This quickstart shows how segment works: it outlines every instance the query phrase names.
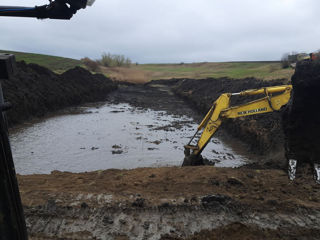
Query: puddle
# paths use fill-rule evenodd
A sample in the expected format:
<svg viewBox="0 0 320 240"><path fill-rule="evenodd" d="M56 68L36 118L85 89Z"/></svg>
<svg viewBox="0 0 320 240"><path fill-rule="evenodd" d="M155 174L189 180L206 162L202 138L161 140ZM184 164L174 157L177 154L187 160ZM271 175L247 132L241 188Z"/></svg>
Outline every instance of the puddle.
<svg viewBox="0 0 320 240"><path fill-rule="evenodd" d="M177 166L181 165L184 157L183 147L194 133L197 126L191 118L169 115L162 111L145 110L133 107L128 104L107 104L98 108L92 107L85 108L83 114L72 114L56 116L28 126L12 130L10 136L12 151L17 173L24 174L49 173L54 170L76 172L81 172L112 168L127 169L142 167ZM203 153L203 157L219 161L215 166L224 167L236 167L242 165L247 161L246 157L236 154L229 146L214 137Z"/></svg>

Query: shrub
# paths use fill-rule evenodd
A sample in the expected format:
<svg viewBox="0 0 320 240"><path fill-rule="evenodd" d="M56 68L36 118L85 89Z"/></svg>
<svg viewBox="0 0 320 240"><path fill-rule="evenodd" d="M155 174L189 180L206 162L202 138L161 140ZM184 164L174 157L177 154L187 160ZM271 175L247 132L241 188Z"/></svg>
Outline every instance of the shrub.
<svg viewBox="0 0 320 240"><path fill-rule="evenodd" d="M282 68L288 68L290 65L289 59L289 55L290 54L286 53L282 56L281 61Z"/></svg>
<svg viewBox="0 0 320 240"><path fill-rule="evenodd" d="M81 62L87 67L89 71L98 72L100 70L99 67L99 63L96 61L89 59L91 58L86 57L82 59L81 58Z"/></svg>
<svg viewBox="0 0 320 240"><path fill-rule="evenodd" d="M123 55L113 54L107 53L103 53L100 60L99 61L100 64L106 67L130 67L131 63L131 60Z"/></svg>

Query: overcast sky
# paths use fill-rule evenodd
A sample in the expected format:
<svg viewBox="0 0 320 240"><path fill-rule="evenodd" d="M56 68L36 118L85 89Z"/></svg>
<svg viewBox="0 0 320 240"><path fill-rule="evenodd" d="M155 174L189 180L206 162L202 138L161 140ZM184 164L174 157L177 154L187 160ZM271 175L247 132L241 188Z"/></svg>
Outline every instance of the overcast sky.
<svg viewBox="0 0 320 240"><path fill-rule="evenodd" d="M107 52L126 55L135 62L144 63L158 63L181 62L258 60L278 60L284 52L303 51L310 52L320 49L320 0L314 0L96 0L94 5L78 12L71 21L0 17L0 49L4 49L48 54L76 58L81 58L87 56L94 59L99 58L102 52ZM46 4L45 0L1 0L2 5L32 6Z"/></svg>

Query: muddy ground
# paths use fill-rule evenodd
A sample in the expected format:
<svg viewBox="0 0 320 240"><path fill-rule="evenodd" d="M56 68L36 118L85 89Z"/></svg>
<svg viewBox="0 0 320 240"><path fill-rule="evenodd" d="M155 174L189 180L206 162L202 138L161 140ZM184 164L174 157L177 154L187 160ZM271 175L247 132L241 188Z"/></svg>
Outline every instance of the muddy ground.
<svg viewBox="0 0 320 240"><path fill-rule="evenodd" d="M60 75L53 72L48 69L35 64L27 64L23 62L17 62L17 70L15 76L9 80L4 80L1 82L5 99L10 102L13 106L11 110L7 112L9 122L10 126L14 125L35 117L42 117L46 114L67 107L89 102L102 101L106 99L106 95L117 88L117 84L100 74L92 74L88 71L79 67L69 70Z"/></svg>
<svg viewBox="0 0 320 240"><path fill-rule="evenodd" d="M248 166L237 169L206 166L199 167L143 168L131 170L105 170L83 173L52 172L48 175L40 175L18 176L19 184L29 232L32 239L156 239L169 240L194 239L198 240L209 239L319 239L320 229L320 187L314 183L310 167L300 168L296 181L290 182L283 168L285 163L284 150L285 136L281 124L283 112L228 121L218 133L221 138L235 137L246 143L249 151L263 156L264 161ZM235 80L222 78L198 80L178 79L152 82L145 85L122 84L117 91L108 95L108 100L115 103L126 102L136 107L163 110L176 116L186 115L200 120L219 94L226 92L237 92L250 88L256 88L273 85L288 84L282 80L264 82L254 79ZM295 77L305 78L309 76L302 72ZM245 99L234 99L235 104L240 103Z"/></svg>
<svg viewBox="0 0 320 240"><path fill-rule="evenodd" d="M110 170L76 174L59 172L54 172L50 175L18 176L29 231L33 237L44 237L34 239L46 239L50 236L54 239L318 239L320 231L320 188L312 182L312 174L304 174L294 183L288 181L286 173L280 170L265 170L218 168L206 166L198 167L149 168L129 170ZM234 230L228 233L228 229Z"/></svg>

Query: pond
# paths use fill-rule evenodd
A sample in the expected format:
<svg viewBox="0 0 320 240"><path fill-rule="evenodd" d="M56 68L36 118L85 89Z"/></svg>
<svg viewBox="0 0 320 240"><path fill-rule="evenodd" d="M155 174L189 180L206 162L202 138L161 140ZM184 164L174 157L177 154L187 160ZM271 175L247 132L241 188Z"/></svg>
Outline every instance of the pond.
<svg viewBox="0 0 320 240"><path fill-rule="evenodd" d="M115 168L120 169L129 169L143 167L181 166L184 156L184 146L195 132L197 125L192 118L167 114L165 111L156 111L134 107L124 103L118 104L105 103L105 105L82 107L80 113L74 114L60 114L31 124L30 123L10 130L10 138L16 172L20 174L45 174L55 170L74 172L81 172ZM237 167L246 163L247 157L237 154L229 145L214 137L204 151L203 156L216 162L217 167Z"/></svg>

